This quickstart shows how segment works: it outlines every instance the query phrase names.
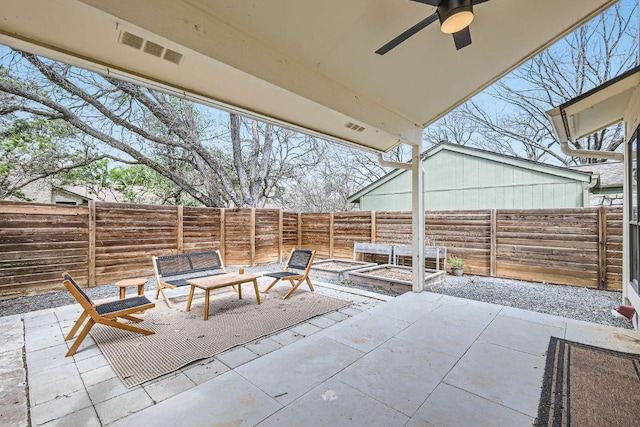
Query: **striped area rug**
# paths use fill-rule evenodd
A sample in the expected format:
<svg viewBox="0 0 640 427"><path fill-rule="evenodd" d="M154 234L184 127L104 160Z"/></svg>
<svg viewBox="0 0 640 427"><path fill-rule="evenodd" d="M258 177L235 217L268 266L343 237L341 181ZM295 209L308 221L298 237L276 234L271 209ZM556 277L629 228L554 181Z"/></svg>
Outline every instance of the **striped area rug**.
<svg viewBox="0 0 640 427"><path fill-rule="evenodd" d="M640 425L640 355L619 352L552 337L549 346L537 419L534 425L559 427L570 426L592 427Z"/></svg>
<svg viewBox="0 0 640 427"><path fill-rule="evenodd" d="M176 370L192 362L210 357L231 348L277 332L319 315L346 307L350 302L298 289L287 301L281 298L291 287L281 286L272 289L269 294L261 294L262 304L258 305L252 292L243 292L243 299L239 300L236 293L227 288L221 293L211 295L209 320L203 321L204 297L194 298L190 312L186 312L186 298L174 304L174 308L169 308L160 300L153 309L139 316L145 320L137 326L154 331L154 335L145 336L102 325L95 325L90 334L127 389Z"/></svg>

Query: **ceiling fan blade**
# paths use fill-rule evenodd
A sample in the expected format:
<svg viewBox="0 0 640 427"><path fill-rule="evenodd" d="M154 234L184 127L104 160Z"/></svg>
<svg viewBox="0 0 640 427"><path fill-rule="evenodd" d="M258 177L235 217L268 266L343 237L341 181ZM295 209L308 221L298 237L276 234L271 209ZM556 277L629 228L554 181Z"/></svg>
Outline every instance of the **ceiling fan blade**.
<svg viewBox="0 0 640 427"><path fill-rule="evenodd" d="M421 3L429 5L436 7L440 4L442 0L412 0L412 1ZM488 0L484 0L482 1L486 1Z"/></svg>
<svg viewBox="0 0 640 427"><path fill-rule="evenodd" d="M434 13L407 30L386 44L380 48L374 53L381 55L385 54L400 44L438 19L437 13Z"/></svg>
<svg viewBox="0 0 640 427"><path fill-rule="evenodd" d="M467 27L462 30L455 33L453 33L453 37L457 51L471 44L472 43L470 31L469 27Z"/></svg>
<svg viewBox="0 0 640 427"><path fill-rule="evenodd" d="M483 3L488 1L490 0L473 0L473 4L475 7L475 5Z"/></svg>

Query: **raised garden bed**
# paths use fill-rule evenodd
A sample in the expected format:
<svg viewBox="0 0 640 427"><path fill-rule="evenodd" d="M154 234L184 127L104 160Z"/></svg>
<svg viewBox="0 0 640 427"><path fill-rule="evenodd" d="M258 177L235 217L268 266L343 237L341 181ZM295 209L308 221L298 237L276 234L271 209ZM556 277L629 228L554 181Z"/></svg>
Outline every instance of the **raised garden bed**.
<svg viewBox="0 0 640 427"><path fill-rule="evenodd" d="M383 290L401 294L412 290L412 268L408 267L385 264L376 266L363 268L349 273L349 280L355 284L360 286L369 287L375 290ZM425 287L429 286L433 286L444 282L446 275L445 271L438 271L429 269L425 269Z"/></svg>
<svg viewBox="0 0 640 427"><path fill-rule="evenodd" d="M320 280L335 281L340 281L347 280L351 271L363 268L377 265L378 264L365 262L333 259L328 259L330 260L316 261L312 266L310 272L313 278Z"/></svg>

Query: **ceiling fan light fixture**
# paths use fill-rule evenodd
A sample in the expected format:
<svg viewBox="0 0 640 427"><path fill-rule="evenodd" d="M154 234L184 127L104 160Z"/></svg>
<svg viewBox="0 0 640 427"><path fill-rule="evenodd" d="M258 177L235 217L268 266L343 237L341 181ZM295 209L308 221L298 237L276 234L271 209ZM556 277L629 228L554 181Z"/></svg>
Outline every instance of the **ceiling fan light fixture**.
<svg viewBox="0 0 640 427"><path fill-rule="evenodd" d="M438 14L441 25L441 31L446 34L452 34L462 30L470 25L474 18L471 0L444 0L438 7Z"/></svg>

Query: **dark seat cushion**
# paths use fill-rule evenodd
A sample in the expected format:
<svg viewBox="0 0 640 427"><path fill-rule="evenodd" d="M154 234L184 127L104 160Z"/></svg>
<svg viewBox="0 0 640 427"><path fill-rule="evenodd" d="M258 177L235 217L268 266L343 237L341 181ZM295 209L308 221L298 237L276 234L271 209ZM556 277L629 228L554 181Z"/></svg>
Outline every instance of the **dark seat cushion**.
<svg viewBox="0 0 640 427"><path fill-rule="evenodd" d="M152 304L150 300L144 296L138 296L105 303L96 306L96 310L98 314L103 315L112 313L132 308L143 306L148 304Z"/></svg>
<svg viewBox="0 0 640 427"><path fill-rule="evenodd" d="M299 276L302 274L291 272L276 272L272 273L268 273L264 275L270 277L274 278L278 278L280 279L295 276Z"/></svg>

